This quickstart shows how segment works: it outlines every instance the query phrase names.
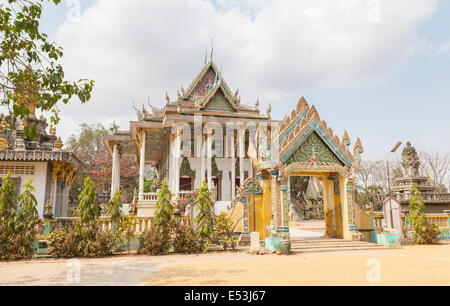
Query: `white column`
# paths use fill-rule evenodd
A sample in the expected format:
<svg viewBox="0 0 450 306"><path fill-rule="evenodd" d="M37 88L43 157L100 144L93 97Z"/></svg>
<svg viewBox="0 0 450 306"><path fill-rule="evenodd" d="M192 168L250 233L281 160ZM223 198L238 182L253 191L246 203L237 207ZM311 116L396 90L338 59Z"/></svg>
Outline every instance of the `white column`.
<svg viewBox="0 0 450 306"><path fill-rule="evenodd" d="M240 169L240 186L242 187L244 183L244 166L245 146L245 130L243 129L239 129L239 149Z"/></svg>
<svg viewBox="0 0 450 306"><path fill-rule="evenodd" d="M173 136L173 134L172 133L169 139L169 167L168 184L169 190L173 193L175 188L174 183L174 166L175 160L174 155L175 157L174 148L175 147L174 144L175 140Z"/></svg>
<svg viewBox="0 0 450 306"><path fill-rule="evenodd" d="M204 137L202 134L201 141L201 177L201 185L205 178L205 146Z"/></svg>
<svg viewBox="0 0 450 306"><path fill-rule="evenodd" d="M175 190L175 194L179 194L180 184L180 167L181 147L181 137L182 129L178 129L177 132L175 142Z"/></svg>
<svg viewBox="0 0 450 306"><path fill-rule="evenodd" d="M117 144L114 144L113 149L112 160L112 164L111 183L111 198L114 196L116 183L116 158L117 148Z"/></svg>
<svg viewBox="0 0 450 306"><path fill-rule="evenodd" d="M141 143L140 154L139 183L139 199L142 199L142 196L144 192L144 188L145 162L146 141L146 134L144 131L142 134Z"/></svg>
<svg viewBox="0 0 450 306"><path fill-rule="evenodd" d="M119 190L120 190L120 156L119 151L116 144L115 146L114 144L113 157L113 180L111 190L111 197L113 197L115 193Z"/></svg>
<svg viewBox="0 0 450 306"><path fill-rule="evenodd" d="M234 136L234 130L231 138L230 139L230 143L228 147L230 151L231 155L231 200L234 200L236 196L236 162L234 146L235 141Z"/></svg>
<svg viewBox="0 0 450 306"><path fill-rule="evenodd" d="M208 129L207 142L207 165L208 181L208 185L209 189L212 189L213 185L212 184L212 129Z"/></svg>
<svg viewBox="0 0 450 306"><path fill-rule="evenodd" d="M57 202L57 179L58 181L57 177L54 182L52 184L52 209L53 217L55 217L56 208Z"/></svg>

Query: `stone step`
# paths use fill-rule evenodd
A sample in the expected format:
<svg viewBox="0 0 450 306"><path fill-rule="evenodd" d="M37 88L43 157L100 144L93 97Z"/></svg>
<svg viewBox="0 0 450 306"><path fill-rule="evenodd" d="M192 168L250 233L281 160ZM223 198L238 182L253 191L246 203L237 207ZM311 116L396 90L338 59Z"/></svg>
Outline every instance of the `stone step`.
<svg viewBox="0 0 450 306"><path fill-rule="evenodd" d="M293 244L291 245L291 249L305 249L324 248L350 248L357 247L376 248L380 246L376 244L363 244L357 243L355 244L327 244L313 245Z"/></svg>
<svg viewBox="0 0 450 306"><path fill-rule="evenodd" d="M291 249L292 254L293 253L315 253L332 252L353 251L363 251L384 250L390 250L394 248L390 247L378 246L380 247L356 247L336 248L321 248L301 249Z"/></svg>
<svg viewBox="0 0 450 306"><path fill-rule="evenodd" d="M297 243L312 244L331 243L356 243L367 243L369 242L361 241L356 241L337 239L297 239L293 238L295 239L291 239L291 243Z"/></svg>

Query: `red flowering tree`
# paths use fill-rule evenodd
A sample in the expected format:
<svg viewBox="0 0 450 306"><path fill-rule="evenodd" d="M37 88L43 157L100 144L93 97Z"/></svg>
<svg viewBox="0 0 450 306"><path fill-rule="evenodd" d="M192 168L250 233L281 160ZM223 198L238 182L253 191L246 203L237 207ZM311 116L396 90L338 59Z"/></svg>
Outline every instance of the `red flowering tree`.
<svg viewBox="0 0 450 306"><path fill-rule="evenodd" d="M77 196L82 189L84 179L89 176L94 183L94 189L97 196L105 193L109 195L111 183L112 163L112 159L107 150L102 139L107 135L111 135L115 127L107 128L100 124L94 124L90 125L84 123L80 125L81 133L71 135L65 145L65 149L74 151L78 158L85 164L87 168L86 172L78 175L74 182L72 189L72 198L76 200ZM136 164L132 158L121 158L121 193L125 202L131 202L138 183L138 169Z"/></svg>

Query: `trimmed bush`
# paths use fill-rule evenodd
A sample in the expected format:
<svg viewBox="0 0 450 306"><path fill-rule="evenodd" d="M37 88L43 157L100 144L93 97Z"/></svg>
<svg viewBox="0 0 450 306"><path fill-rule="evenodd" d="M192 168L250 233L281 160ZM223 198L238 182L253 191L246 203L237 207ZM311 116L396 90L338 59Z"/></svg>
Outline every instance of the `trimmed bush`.
<svg viewBox="0 0 450 306"><path fill-rule="evenodd" d="M169 253L170 247L170 235L169 228L163 229L152 224L149 230L144 231L140 238L140 246L138 252L139 254L156 255L165 255Z"/></svg>
<svg viewBox="0 0 450 306"><path fill-rule="evenodd" d="M197 235L189 224L185 222L178 223L174 223L173 228L173 241L172 243L174 252L188 254L201 252L202 249Z"/></svg>
<svg viewBox="0 0 450 306"><path fill-rule="evenodd" d="M101 232L97 226L89 228L82 228L78 223L76 225L62 229L55 230L50 235L48 239L49 251L52 256L58 258L63 258L86 257L92 258L96 257L109 256L121 251L121 243L113 233L109 232Z"/></svg>

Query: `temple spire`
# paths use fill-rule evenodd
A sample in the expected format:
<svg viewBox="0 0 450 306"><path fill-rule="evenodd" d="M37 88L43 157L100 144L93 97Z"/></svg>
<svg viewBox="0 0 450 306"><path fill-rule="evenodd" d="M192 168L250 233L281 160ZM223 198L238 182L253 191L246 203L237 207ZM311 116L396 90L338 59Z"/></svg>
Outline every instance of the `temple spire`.
<svg viewBox="0 0 450 306"><path fill-rule="evenodd" d="M213 39L211 39L211 49L210 60L212 63L213 59L213 54L214 48L213 43Z"/></svg>

